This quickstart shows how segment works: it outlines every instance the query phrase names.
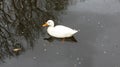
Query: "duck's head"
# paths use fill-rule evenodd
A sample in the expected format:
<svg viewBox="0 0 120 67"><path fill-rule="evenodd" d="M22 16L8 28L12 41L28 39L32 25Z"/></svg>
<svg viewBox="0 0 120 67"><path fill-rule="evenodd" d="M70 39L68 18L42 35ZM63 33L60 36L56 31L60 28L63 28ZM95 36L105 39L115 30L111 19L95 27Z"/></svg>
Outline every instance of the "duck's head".
<svg viewBox="0 0 120 67"><path fill-rule="evenodd" d="M53 28L54 24L54 21L52 20L48 20L45 24L41 25L44 27L48 26L52 26Z"/></svg>

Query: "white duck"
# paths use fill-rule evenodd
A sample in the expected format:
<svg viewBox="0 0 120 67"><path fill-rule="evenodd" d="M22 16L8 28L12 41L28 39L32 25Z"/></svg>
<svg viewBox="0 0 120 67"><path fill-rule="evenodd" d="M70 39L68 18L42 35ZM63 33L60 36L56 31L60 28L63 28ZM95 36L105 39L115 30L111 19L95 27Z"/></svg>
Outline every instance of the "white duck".
<svg viewBox="0 0 120 67"><path fill-rule="evenodd" d="M61 38L65 38L72 37L76 32L77 34L78 30L75 30L68 27L62 25L58 25L54 26L54 21L53 20L49 20L44 24L42 25L43 27L48 26L47 30L48 34L52 36L52 37Z"/></svg>

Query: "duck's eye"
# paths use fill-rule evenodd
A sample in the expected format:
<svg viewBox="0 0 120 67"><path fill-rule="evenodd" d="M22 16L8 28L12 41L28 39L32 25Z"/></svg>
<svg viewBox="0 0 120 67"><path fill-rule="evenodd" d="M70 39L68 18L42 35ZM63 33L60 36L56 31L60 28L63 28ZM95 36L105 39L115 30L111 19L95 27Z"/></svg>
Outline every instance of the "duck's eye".
<svg viewBox="0 0 120 67"><path fill-rule="evenodd" d="M50 22L47 23L50 24Z"/></svg>

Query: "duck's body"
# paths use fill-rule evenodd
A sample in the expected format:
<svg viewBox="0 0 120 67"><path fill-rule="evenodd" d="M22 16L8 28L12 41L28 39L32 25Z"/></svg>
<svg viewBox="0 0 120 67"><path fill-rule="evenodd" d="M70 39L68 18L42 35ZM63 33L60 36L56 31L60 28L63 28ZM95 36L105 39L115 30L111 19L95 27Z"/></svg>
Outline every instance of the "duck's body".
<svg viewBox="0 0 120 67"><path fill-rule="evenodd" d="M62 25L58 25L54 27L48 27L47 31L49 35L54 36L52 37L63 38L70 37L77 32L79 31L75 30L74 30L68 27Z"/></svg>
<svg viewBox="0 0 120 67"><path fill-rule="evenodd" d="M46 24L42 25L44 26L48 26L47 30L48 34L54 37L59 38L65 38L72 37L75 33L79 32L78 31L70 28L62 25L58 25L54 26L54 22L52 20L48 20Z"/></svg>

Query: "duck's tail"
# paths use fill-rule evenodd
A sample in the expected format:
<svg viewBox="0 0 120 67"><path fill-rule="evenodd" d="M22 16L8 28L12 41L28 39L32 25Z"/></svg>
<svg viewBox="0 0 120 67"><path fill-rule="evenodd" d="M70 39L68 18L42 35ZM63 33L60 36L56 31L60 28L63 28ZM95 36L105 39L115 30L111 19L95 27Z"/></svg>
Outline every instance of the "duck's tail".
<svg viewBox="0 0 120 67"><path fill-rule="evenodd" d="M80 31L80 29L78 30L74 30L74 33L76 33Z"/></svg>

